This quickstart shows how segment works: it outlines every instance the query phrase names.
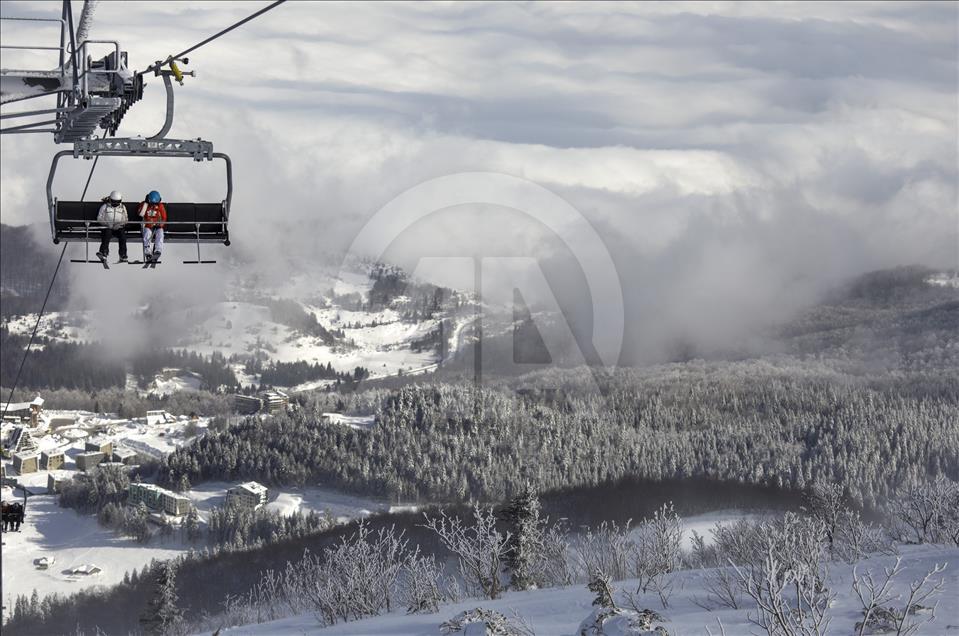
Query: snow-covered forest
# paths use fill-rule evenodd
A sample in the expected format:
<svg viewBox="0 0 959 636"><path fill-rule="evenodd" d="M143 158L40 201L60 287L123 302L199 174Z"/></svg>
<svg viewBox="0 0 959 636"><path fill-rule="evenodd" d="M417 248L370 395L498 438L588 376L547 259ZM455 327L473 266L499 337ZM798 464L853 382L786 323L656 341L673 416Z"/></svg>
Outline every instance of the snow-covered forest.
<svg viewBox="0 0 959 636"><path fill-rule="evenodd" d="M521 381L517 387L484 387L478 392L470 385L447 383L413 386L393 391L371 391L361 399L376 405L376 425L368 431L325 425L318 416L341 398L320 396L296 413L264 422L249 419L168 457L171 484L184 474L193 482L211 479L252 478L278 484L324 480L352 490L414 500L464 501L472 497L499 500L513 495L529 480L546 489L596 484L630 475L657 480L699 476L802 488L815 481L834 481L845 486L856 501L874 506L892 492L937 475L959 476L959 384L942 377L847 376L817 362L779 364L767 360L729 364L690 363L640 371L620 370L599 379L601 391L595 390L594 377L588 370L550 370Z"/></svg>

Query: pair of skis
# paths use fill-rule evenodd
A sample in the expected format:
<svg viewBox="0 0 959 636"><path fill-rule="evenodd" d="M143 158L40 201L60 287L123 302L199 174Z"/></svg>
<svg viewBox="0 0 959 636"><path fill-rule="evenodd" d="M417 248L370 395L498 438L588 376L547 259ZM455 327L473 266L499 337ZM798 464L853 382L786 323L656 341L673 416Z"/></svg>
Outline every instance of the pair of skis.
<svg viewBox="0 0 959 636"><path fill-rule="evenodd" d="M153 269L161 262L157 259L151 259L144 261L127 261L127 263L132 265L141 264L145 270L147 268ZM109 270L110 267L106 257L98 255L96 256L105 269ZM122 263L124 261L118 261L116 264Z"/></svg>

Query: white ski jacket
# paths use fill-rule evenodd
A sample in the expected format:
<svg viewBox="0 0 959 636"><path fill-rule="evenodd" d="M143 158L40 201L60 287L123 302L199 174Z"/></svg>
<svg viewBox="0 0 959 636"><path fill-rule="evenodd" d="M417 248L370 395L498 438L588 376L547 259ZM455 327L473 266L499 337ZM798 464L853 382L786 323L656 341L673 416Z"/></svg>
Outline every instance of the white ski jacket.
<svg viewBox="0 0 959 636"><path fill-rule="evenodd" d="M122 229L128 222L128 215L126 207L122 204L115 206L105 203L99 209L97 218L97 222L110 229Z"/></svg>

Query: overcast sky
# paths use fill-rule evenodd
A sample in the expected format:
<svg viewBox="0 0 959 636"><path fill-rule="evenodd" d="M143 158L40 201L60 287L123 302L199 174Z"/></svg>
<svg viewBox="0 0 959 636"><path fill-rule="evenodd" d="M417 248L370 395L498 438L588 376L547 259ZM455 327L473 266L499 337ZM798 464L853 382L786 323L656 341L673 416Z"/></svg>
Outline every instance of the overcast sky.
<svg viewBox="0 0 959 636"><path fill-rule="evenodd" d="M654 312L690 331L716 328L719 338L742 327L744 316L789 310L843 277L870 269L912 263L956 267L959 250L957 179L959 172L959 5L952 3L761 3L337 4L290 2L189 56L198 76L177 91L177 119L170 136L208 138L235 160L238 184L234 206L234 242L276 253L344 249L367 218L401 192L432 178L464 171L493 171L526 178L565 198L595 226L616 264L630 312ZM102 2L90 36L121 41L136 68L189 46L267 3ZM1 220L13 224L44 222L43 187L54 144L45 136L3 137ZM181 178L191 164L102 169L94 180L95 195L118 186L137 196L159 183L169 199L223 196L204 171ZM483 209L473 209L461 221L439 221L422 235L468 254L477 244L507 243L548 258L556 252L530 228L483 225ZM119 134L150 134L162 124L163 86L151 77L145 99L129 112ZM57 6L4 1L3 15L47 14ZM83 174L59 182L66 198L79 196ZM4 22L3 40L12 42L14 31Z"/></svg>

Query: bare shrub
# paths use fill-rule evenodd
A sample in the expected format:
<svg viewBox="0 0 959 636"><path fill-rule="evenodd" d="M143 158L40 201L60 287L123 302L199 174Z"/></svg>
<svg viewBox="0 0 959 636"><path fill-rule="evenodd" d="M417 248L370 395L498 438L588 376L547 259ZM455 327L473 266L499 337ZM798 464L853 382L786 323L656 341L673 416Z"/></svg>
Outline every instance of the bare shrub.
<svg viewBox="0 0 959 636"><path fill-rule="evenodd" d="M403 572L399 588L400 600L406 607L408 613L436 613L439 609L439 605L443 598L439 582L441 575L441 569L432 555L426 556L415 554L409 558Z"/></svg>
<svg viewBox="0 0 959 636"><path fill-rule="evenodd" d="M757 603L758 614L749 616L751 621L771 636L813 635L820 636L827 631L830 620L827 612L831 597L824 584L827 574L824 556L826 551L826 529L820 520L802 517L793 513L786 513L781 520L757 524L761 537L761 559L744 566L733 565L745 593Z"/></svg>
<svg viewBox="0 0 959 636"><path fill-rule="evenodd" d="M890 511L894 519L891 531L898 540L914 543L950 543L959 546L959 484L941 475L932 482L910 486L901 497L890 502Z"/></svg>
<svg viewBox="0 0 959 636"><path fill-rule="evenodd" d="M879 553L892 555L895 551L895 546L886 533L880 526L862 521L861 516L858 512L851 511L846 518L844 523L841 527L834 545L834 555L848 563L854 563L871 554Z"/></svg>
<svg viewBox="0 0 959 636"><path fill-rule="evenodd" d="M497 599L504 588L501 579L504 557L508 554L510 533L500 533L496 528L496 517L492 508L482 508L476 504L473 510L474 525L467 525L457 518L452 518L443 513L438 517L427 517L425 527L430 529L438 535L448 550L457 556L460 573L470 593L480 592L489 599Z"/></svg>
<svg viewBox="0 0 959 636"><path fill-rule="evenodd" d="M935 620L935 612L938 602L930 607L922 605L941 592L944 582L944 578L934 579L945 570L945 564L937 564L921 578L913 581L909 587L909 592L901 607L884 604L902 600L902 595L893 593L894 578L902 572L901 558L897 558L894 566L883 568L883 574L878 576L868 569L862 576L854 567L852 588L863 608L863 620L856 623L856 636L865 636L869 634L894 633L898 636L912 636L924 625Z"/></svg>
<svg viewBox="0 0 959 636"><path fill-rule="evenodd" d="M682 559L682 545L683 527L681 518L676 514L671 502L654 512L653 516L640 524L638 536L638 550L636 556L636 574L640 581L639 588L644 592L651 590L657 594L663 607L667 608L675 581L672 575L680 567Z"/></svg>
<svg viewBox="0 0 959 636"><path fill-rule="evenodd" d="M545 586L566 586L572 584L575 578L575 572L570 551L570 542L567 530L562 524L557 523L549 526L544 530L542 543L543 549L540 570L540 579Z"/></svg>
<svg viewBox="0 0 959 636"><path fill-rule="evenodd" d="M717 523L712 530L714 538L714 548L718 556L719 563L733 563L739 565L758 563L763 557L765 549L766 539L764 535L764 521L754 521L746 519L738 519L734 522L723 524Z"/></svg>
<svg viewBox="0 0 959 636"><path fill-rule="evenodd" d="M702 586L706 593L706 600L692 599L695 604L710 611L718 607L724 607L732 609L740 609L743 591L740 580L734 569L729 566L722 566L704 571Z"/></svg>
<svg viewBox="0 0 959 636"><path fill-rule="evenodd" d="M615 522L604 522L595 528L586 528L577 539L574 550L579 580L587 580L596 572L603 572L613 580L624 580L634 575L638 547L631 535L631 521L627 521L621 526Z"/></svg>

